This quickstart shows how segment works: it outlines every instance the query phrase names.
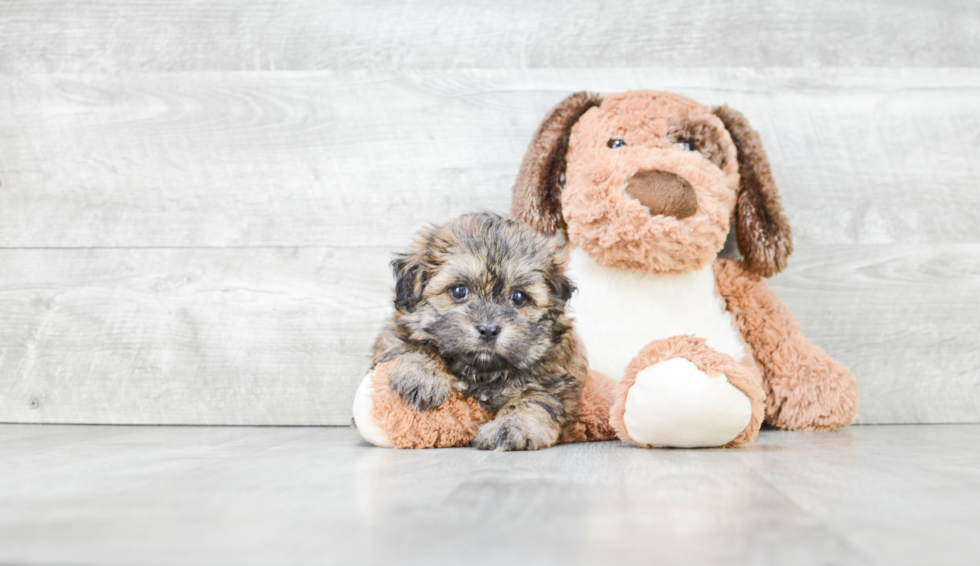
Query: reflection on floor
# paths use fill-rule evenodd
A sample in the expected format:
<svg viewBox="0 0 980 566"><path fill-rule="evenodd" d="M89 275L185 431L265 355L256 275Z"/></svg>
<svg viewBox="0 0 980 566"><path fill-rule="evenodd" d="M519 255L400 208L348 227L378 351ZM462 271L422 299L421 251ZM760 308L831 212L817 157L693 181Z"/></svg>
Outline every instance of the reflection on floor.
<svg viewBox="0 0 980 566"><path fill-rule="evenodd" d="M616 442L568 445L533 453L487 453L474 450L396 451L368 447L351 428L118 427L104 426L0 425L0 563L179 564L619 564L976 564L980 552L980 425L858 426L831 433L763 432L753 446L732 450L643 450Z"/></svg>

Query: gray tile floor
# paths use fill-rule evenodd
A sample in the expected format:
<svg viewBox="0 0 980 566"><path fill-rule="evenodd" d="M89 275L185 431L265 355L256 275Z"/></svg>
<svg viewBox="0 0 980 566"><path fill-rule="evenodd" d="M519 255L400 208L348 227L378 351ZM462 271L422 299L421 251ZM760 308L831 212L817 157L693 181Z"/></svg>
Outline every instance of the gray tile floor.
<svg viewBox="0 0 980 566"><path fill-rule="evenodd" d="M395 451L371 448L350 428L127 427L106 426L0 425L0 562L51 564L663 564L980 564L980 425L861 426L830 433L763 432L753 446L736 450L642 450L615 442L563 446L535 453L486 453L473 450Z"/></svg>

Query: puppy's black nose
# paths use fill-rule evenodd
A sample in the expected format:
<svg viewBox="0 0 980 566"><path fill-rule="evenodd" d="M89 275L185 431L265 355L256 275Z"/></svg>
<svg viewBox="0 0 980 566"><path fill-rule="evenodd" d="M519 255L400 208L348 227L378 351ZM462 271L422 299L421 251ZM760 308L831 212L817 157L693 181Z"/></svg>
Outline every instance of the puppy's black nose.
<svg viewBox="0 0 980 566"><path fill-rule="evenodd" d="M501 330L500 326L498 324L491 322L483 322L476 326L482 340L487 341L495 339Z"/></svg>

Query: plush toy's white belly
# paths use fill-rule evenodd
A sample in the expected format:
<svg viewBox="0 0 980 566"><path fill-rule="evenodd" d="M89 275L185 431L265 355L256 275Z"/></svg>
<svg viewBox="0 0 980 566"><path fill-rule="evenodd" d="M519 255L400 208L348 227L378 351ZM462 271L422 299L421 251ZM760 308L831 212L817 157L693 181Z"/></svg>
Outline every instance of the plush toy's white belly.
<svg viewBox="0 0 980 566"><path fill-rule="evenodd" d="M708 345L740 362L745 354L743 346L720 297L716 296L714 274L711 265L697 271L676 275L664 275L602 267L579 248L573 248L567 272L578 289L569 303L577 332L585 343L590 367L618 381L623 375L626 367L645 345L652 341L678 335L688 334L706 339Z"/></svg>

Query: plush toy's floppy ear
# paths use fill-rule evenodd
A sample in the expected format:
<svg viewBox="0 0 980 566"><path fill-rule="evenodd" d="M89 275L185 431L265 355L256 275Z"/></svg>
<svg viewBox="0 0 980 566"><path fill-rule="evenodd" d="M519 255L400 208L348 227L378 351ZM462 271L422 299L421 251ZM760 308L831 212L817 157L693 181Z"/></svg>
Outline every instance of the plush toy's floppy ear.
<svg viewBox="0 0 980 566"><path fill-rule="evenodd" d="M568 97L550 111L534 135L523 161L513 189L512 212L514 216L528 223L539 232L550 235L565 226L561 211L561 189L564 182L566 157L571 129L579 118L589 109L600 104L601 96L580 91Z"/></svg>
<svg viewBox="0 0 980 566"><path fill-rule="evenodd" d="M722 106L711 109L724 124L736 146L740 177L740 190L736 207L736 234L739 249L748 268L759 275L769 277L785 268L787 257L792 253L792 239L790 227L783 213L777 188L771 175L770 166L759 137L741 113L727 106Z"/></svg>

